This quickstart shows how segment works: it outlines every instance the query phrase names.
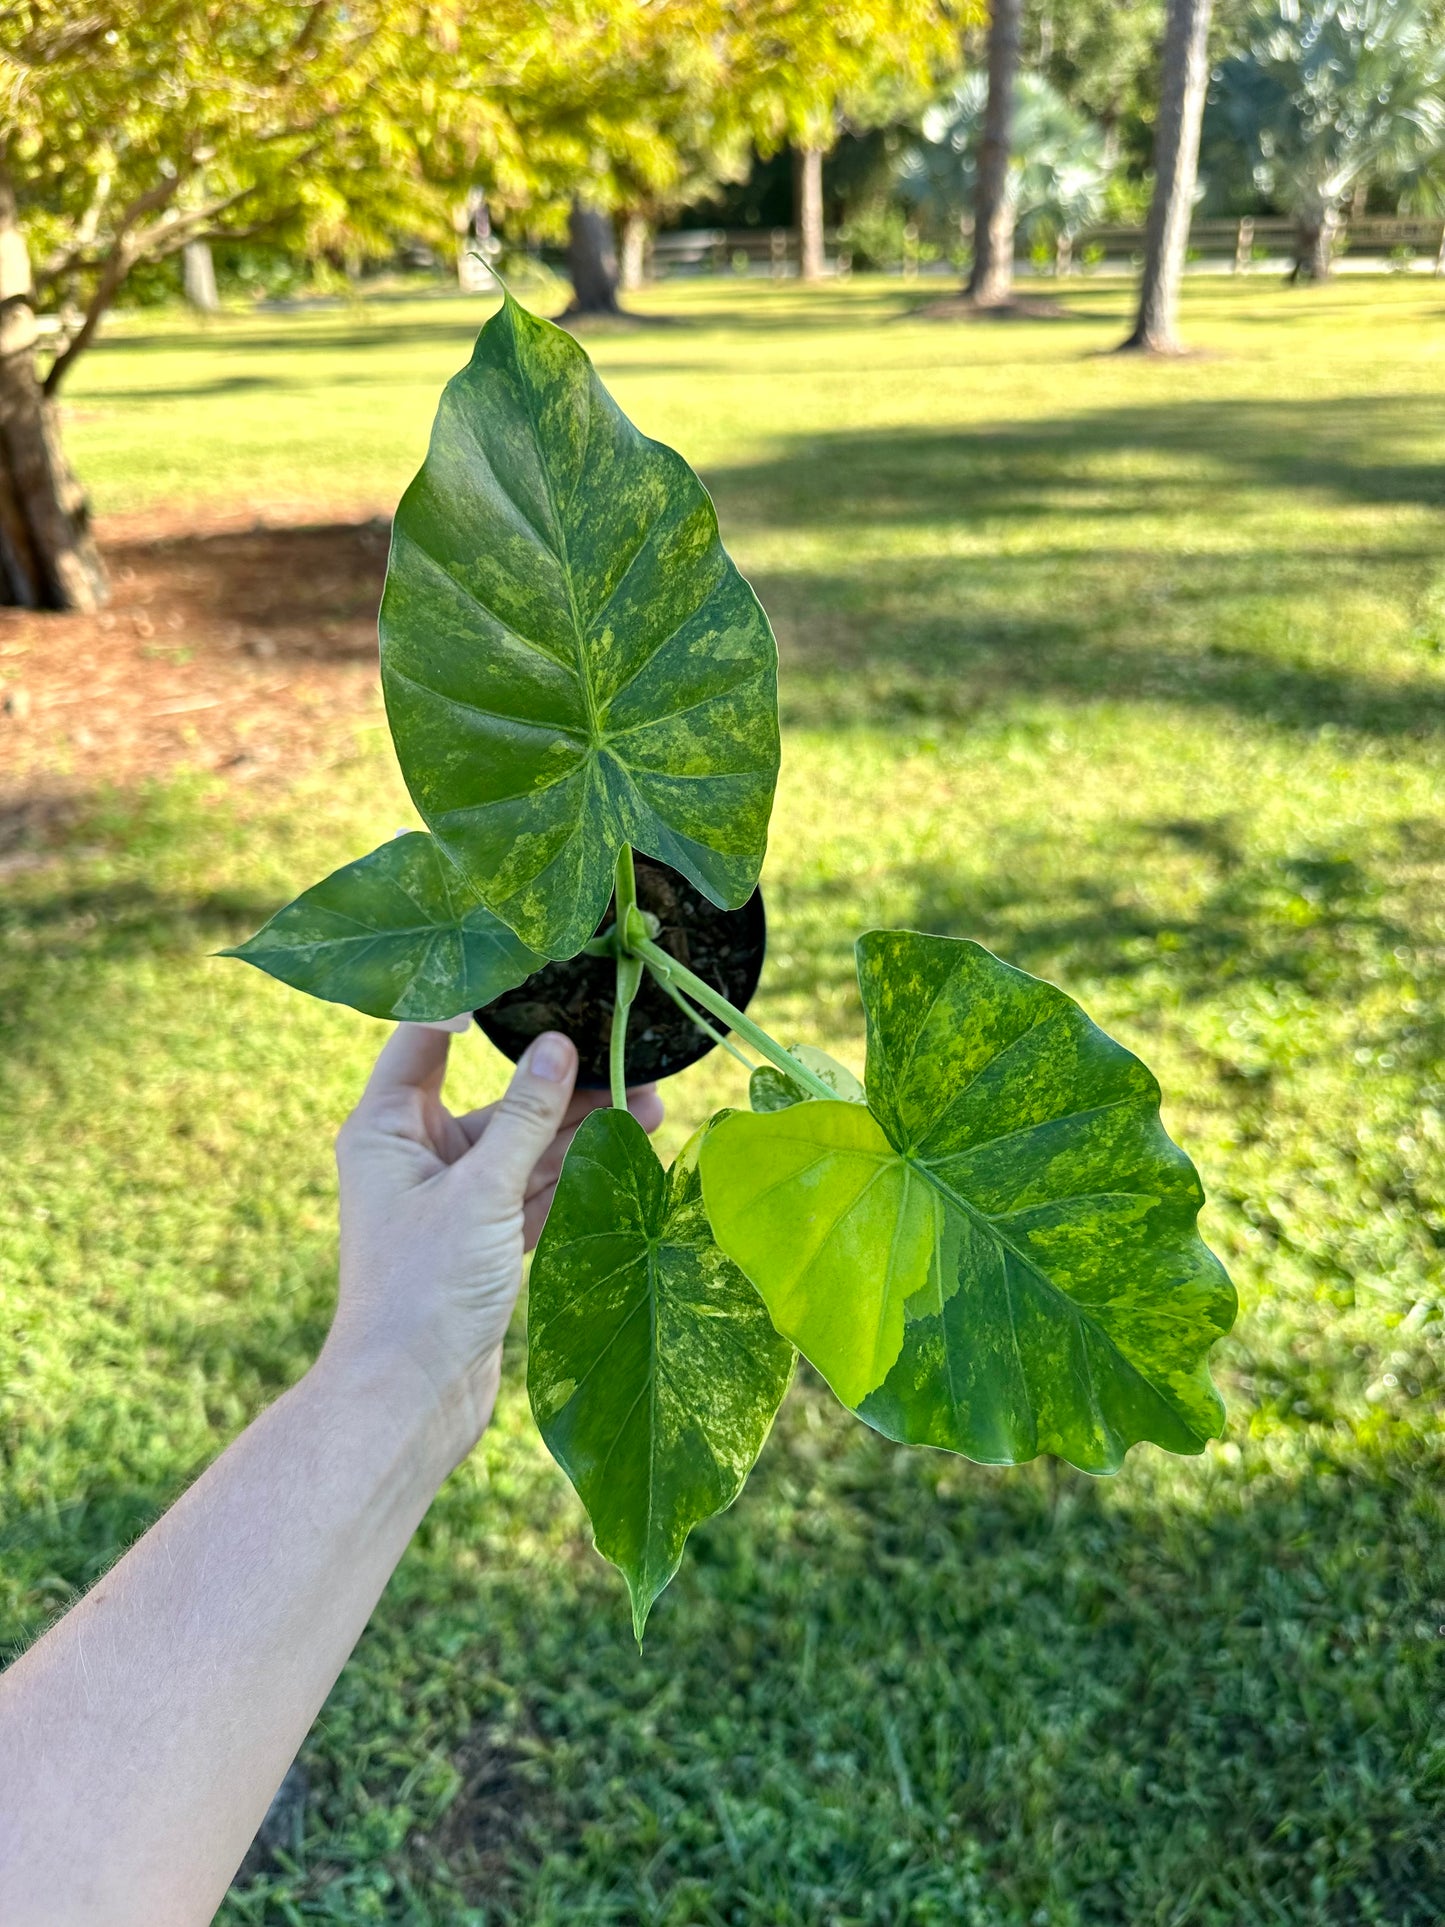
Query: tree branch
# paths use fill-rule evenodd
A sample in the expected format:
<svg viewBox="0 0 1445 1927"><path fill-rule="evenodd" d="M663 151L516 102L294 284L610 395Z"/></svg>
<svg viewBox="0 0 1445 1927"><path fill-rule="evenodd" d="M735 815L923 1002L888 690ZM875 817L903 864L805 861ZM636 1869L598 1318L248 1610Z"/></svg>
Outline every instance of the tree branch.
<svg viewBox="0 0 1445 1927"><path fill-rule="evenodd" d="M53 397L69 368L90 343L102 317L137 257L129 232L145 215L165 206L178 191L185 175L178 168L173 176L165 177L134 199L122 213L108 250L101 264L99 276L79 331L57 355L46 376L43 386L47 398Z"/></svg>
<svg viewBox="0 0 1445 1927"><path fill-rule="evenodd" d="M107 170L99 176L92 199L76 228L75 236L68 247L58 250L43 264L36 269L34 279L37 289L47 287L84 264L87 252L94 246L105 206L109 199L113 181L111 173Z"/></svg>
<svg viewBox="0 0 1445 1927"><path fill-rule="evenodd" d="M54 396L67 370L89 344L104 313L135 260L123 234L115 242L103 266L80 328L67 344L56 356L45 378L42 391L48 399Z"/></svg>
<svg viewBox="0 0 1445 1927"><path fill-rule="evenodd" d="M156 261L165 259L194 239L238 238L233 230L215 225L224 214L258 191L258 184L254 184L192 210L175 212L132 239L132 263L144 259Z"/></svg>

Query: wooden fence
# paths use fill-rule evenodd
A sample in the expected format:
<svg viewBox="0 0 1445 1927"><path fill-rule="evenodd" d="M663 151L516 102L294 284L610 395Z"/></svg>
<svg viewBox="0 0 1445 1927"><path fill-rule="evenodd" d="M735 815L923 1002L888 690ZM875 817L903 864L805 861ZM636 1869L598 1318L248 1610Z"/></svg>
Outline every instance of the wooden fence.
<svg viewBox="0 0 1445 1927"><path fill-rule="evenodd" d="M729 272L783 279L797 276L799 253L796 227L691 230L658 233L649 244L649 272L654 276ZM1244 273L1255 267L1287 264L1294 256L1296 226L1288 217L1197 219L1190 228L1190 259L1225 262L1232 272ZM1426 258L1436 274L1445 274L1445 224L1438 219L1369 216L1343 225L1334 240L1335 257ZM1063 275L1091 266L1134 264L1143 257L1144 228L1132 226L1098 226L1058 240L1047 262L1039 262L1019 245L1020 265L1034 264ZM853 265L844 234L834 229L825 235L826 254L834 273L847 274ZM904 229L901 253L888 266L907 273L919 271L921 251L916 230Z"/></svg>

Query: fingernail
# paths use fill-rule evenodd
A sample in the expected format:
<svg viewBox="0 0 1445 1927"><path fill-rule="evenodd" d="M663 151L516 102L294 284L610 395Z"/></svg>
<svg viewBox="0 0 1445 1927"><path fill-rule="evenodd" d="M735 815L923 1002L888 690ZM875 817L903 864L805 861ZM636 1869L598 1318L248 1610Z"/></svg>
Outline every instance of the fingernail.
<svg viewBox="0 0 1445 1927"><path fill-rule="evenodd" d="M544 1033L535 1040L527 1055L527 1069L532 1076L548 1082L563 1082L571 1067L572 1047L569 1040L560 1033Z"/></svg>

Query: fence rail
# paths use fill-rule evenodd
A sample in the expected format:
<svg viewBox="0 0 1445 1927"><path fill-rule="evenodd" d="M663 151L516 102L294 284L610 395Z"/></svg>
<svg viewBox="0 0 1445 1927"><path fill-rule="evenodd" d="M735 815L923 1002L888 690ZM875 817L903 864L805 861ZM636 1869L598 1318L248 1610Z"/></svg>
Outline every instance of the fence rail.
<svg viewBox="0 0 1445 1927"><path fill-rule="evenodd" d="M656 234L649 245L649 267L654 276L695 273L761 273L780 279L797 276L800 242L797 227L689 229ZM1297 227L1288 217L1263 216L1232 219L1197 219L1191 226L1189 243L1191 258L1227 260L1236 272L1293 258ZM1435 274L1445 274L1445 225L1439 218L1365 217L1342 225L1333 242L1336 257L1388 255L1403 252L1432 259ZM1057 274L1077 271L1081 266L1142 256L1145 239L1143 226L1101 225L1058 240L1050 263ZM844 230L825 233L825 251L833 272L847 274L853 265ZM897 264L906 273L919 267L920 251L916 231L906 230ZM1031 258L1019 244L1021 262Z"/></svg>

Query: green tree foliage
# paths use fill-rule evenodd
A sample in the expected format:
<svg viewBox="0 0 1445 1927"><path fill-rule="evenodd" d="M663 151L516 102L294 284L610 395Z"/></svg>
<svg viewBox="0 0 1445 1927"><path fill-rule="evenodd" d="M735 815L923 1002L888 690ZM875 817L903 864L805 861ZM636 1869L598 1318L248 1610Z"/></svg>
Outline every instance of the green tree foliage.
<svg viewBox="0 0 1445 1927"><path fill-rule="evenodd" d="M1295 215L1298 232L1296 275L1320 279L1329 273L1331 242L1346 200L1360 183L1393 179L1428 197L1445 154L1445 42L1429 12L1414 0L1280 0L1250 13L1235 51L1220 66L1213 86L1206 131L1208 163L1217 180L1241 179Z"/></svg>
<svg viewBox="0 0 1445 1927"><path fill-rule="evenodd" d="M979 15L974 0L864 0L845 9L823 0L731 0L728 45L729 82L740 115L759 153L765 157L790 144L798 155L797 196L802 274L815 279L823 269L823 162L845 125L856 131L889 123L920 103L960 61L960 32Z"/></svg>
<svg viewBox="0 0 1445 1927"><path fill-rule="evenodd" d="M1047 79L1063 98L1104 129L1110 156L1141 173L1148 163L1164 10L1158 0L1036 0L1024 10L1024 55L1027 66Z"/></svg>
<svg viewBox="0 0 1445 1927"><path fill-rule="evenodd" d="M136 266L163 260L194 240L268 236L298 249L350 259L409 235L446 240L455 179L479 175L520 196L529 187L533 158L522 145L508 100L546 28L540 0L506 0L473 19L457 0L265 0L239 8L198 0L92 0L81 6L21 0L0 26L0 305L6 318L0 345L0 600L34 605L91 607L104 596L104 575L88 531L83 497L65 463L51 400ZM58 333L42 386L35 363L37 306L54 311Z"/></svg>
<svg viewBox="0 0 1445 1927"><path fill-rule="evenodd" d="M1016 226L1027 239L1040 232L1074 234L1102 214L1110 172L1104 133L1038 74L1020 75L1015 100L1010 186ZM973 207L977 172L977 157L987 89L982 75L970 75L923 115L921 136L902 151L896 171L897 191L934 227L952 230Z"/></svg>
<svg viewBox="0 0 1445 1927"><path fill-rule="evenodd" d="M540 13L519 3L488 9L484 28L467 21L466 73L461 69L460 8L445 0L271 0L265 4L218 8L197 0L100 0L84 14L36 0L10 15L0 68L9 125L4 158L14 186L42 305L71 304L84 318L47 375L53 393L135 264L167 258L193 239L268 235L302 250L350 258L391 246L399 235L444 239L451 229L446 183L465 164L520 193L530 174L505 87L492 84L542 32Z"/></svg>
<svg viewBox="0 0 1445 1927"><path fill-rule="evenodd" d="M519 185L486 183L497 205L519 212L532 232L555 236L563 232L569 203L580 191L591 205L611 211L643 206L659 210L744 166L745 136L727 80L729 52L726 13L720 0L678 0L663 9L641 0L608 0L603 6L568 0L547 11L547 31L530 50L525 74L508 103L527 170ZM463 44L470 57L472 28L467 28Z"/></svg>
<svg viewBox="0 0 1445 1927"><path fill-rule="evenodd" d="M958 38L963 27L980 16L977 6L941 0L860 0L860 4L840 7L827 0L732 0L727 17L728 81L755 142L765 156L785 146L826 151L834 145L842 121L865 127L891 117L901 100L914 100L932 89L940 73L958 65Z"/></svg>

